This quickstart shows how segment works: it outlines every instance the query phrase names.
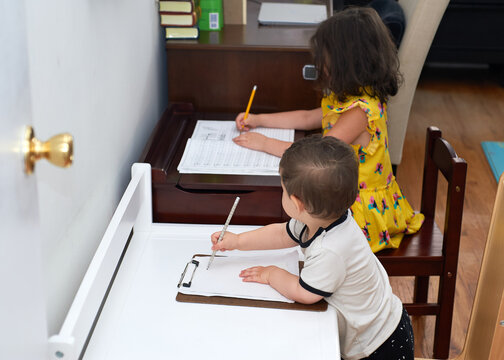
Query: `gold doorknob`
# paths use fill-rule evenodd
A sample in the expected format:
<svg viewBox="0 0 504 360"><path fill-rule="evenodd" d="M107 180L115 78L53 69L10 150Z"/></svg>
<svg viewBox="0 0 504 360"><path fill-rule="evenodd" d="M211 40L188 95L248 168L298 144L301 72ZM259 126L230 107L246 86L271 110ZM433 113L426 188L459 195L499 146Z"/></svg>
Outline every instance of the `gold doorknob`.
<svg viewBox="0 0 504 360"><path fill-rule="evenodd" d="M30 175L34 170L35 162L42 158L46 159L53 164L60 167L68 167L72 165L73 159L73 136L67 133L59 134L52 137L47 141L43 142L35 138L34 129L30 126L26 126L24 144L23 148L25 164L25 172Z"/></svg>

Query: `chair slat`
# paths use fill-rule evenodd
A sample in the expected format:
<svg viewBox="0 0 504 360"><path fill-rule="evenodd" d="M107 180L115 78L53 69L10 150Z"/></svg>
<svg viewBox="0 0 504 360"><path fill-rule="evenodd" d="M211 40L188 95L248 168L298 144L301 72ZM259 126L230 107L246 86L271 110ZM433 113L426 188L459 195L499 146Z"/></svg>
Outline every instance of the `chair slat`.
<svg viewBox="0 0 504 360"><path fill-rule="evenodd" d="M436 319L434 339L434 356L439 359L448 358L453 310L463 208L467 168L465 160L459 157L449 142L442 138L442 132L437 127L429 127L427 131L422 190L421 210L425 217L424 223L417 233L405 236L398 249L385 249L376 254L378 258L390 276L415 276L415 284L413 302L404 305L410 315L434 315ZM444 233L439 228L435 222L435 214L438 178L440 172L448 183L446 202ZM439 282L437 298L435 303L428 303L429 277L439 276Z"/></svg>

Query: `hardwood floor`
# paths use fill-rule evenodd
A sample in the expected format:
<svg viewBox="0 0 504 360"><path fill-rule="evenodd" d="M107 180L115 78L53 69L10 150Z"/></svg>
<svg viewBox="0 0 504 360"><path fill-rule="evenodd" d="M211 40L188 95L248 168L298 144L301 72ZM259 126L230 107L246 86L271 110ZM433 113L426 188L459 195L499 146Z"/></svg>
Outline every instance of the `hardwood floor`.
<svg viewBox="0 0 504 360"><path fill-rule="evenodd" d="M460 353L463 347L478 277L485 242L497 187L496 181L481 148L481 141L504 141L504 89L498 85L497 80L487 69L446 69L426 67L422 73L413 103L406 136L402 162L398 168L397 179L407 198L415 209L419 210L426 128L431 125L439 127L445 139L450 142L460 157L467 161L468 167L455 302L451 340L450 359ZM432 356L432 345L434 329L434 317L413 317L415 336L415 356L428 358ZM412 293L412 278L391 278L393 289L403 301L411 301ZM444 204L446 196L446 186L441 185L438 195L436 221L441 228L443 227ZM430 285L434 294L437 283L434 278Z"/></svg>

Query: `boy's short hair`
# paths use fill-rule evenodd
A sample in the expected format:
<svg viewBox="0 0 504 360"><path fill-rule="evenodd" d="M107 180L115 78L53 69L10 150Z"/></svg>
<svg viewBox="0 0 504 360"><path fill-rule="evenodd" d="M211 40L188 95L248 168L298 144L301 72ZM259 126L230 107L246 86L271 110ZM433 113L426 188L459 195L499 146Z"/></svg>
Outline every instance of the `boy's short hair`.
<svg viewBox="0 0 504 360"><path fill-rule="evenodd" d="M281 179L289 196L294 195L302 201L308 213L316 218L339 218L354 202L358 193L358 163L353 149L346 143L332 136L321 137L320 135L313 135L301 139L293 143L284 153L280 162L280 173Z"/></svg>

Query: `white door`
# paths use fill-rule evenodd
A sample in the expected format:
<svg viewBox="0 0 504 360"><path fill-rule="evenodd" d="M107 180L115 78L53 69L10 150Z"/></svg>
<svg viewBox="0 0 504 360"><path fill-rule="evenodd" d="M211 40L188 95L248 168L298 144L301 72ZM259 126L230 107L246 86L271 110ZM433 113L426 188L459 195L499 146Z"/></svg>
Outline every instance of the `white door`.
<svg viewBox="0 0 504 360"><path fill-rule="evenodd" d="M23 171L22 141L25 125L31 125L31 114L30 81L28 65L25 10L23 1L0 0L0 220L0 359L25 359L34 360L46 358L47 338L46 314L41 255L41 242L38 212L36 181L35 175L27 176Z"/></svg>

